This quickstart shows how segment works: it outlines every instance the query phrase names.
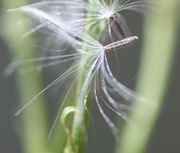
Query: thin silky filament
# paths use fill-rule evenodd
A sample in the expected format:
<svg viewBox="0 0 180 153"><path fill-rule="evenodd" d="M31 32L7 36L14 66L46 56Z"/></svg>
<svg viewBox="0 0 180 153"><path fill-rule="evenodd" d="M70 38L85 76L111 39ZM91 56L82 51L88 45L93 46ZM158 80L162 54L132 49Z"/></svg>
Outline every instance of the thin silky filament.
<svg viewBox="0 0 180 153"><path fill-rule="evenodd" d="M29 101L14 114L17 116L19 115L27 108L41 95L47 90L55 85L59 83L69 76L77 70L78 66L80 63L72 67L66 71L61 75L58 77L45 88L42 90Z"/></svg>

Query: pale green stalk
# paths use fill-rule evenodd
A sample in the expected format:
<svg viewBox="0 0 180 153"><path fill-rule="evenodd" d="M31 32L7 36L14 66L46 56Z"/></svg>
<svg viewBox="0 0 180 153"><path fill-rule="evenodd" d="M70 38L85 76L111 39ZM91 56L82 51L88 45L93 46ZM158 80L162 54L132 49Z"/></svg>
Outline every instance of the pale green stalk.
<svg viewBox="0 0 180 153"><path fill-rule="evenodd" d="M47 153L47 136L46 111L44 100L42 96L37 99L37 101L26 110L19 116L16 118L22 118L23 124L23 130L18 129L21 139L23 150L24 153ZM22 25L21 28L16 27L17 21L22 21L26 18L21 14L16 15L14 14L4 14L4 24L9 35L6 39L10 47L11 47L13 59L23 60L24 58L28 59L29 58L36 58L36 51L33 46L33 38L29 37L23 40L22 36L28 31L26 24ZM37 71L27 72L21 75L20 71L17 71L16 76L17 84L20 97L21 105L22 106L27 102L35 95L42 90L42 77ZM4 10L10 9L19 6L25 5L26 1L22 0L17 2L12 0L3 0L3 6ZM30 67L35 67L35 64L29 64ZM21 127L18 124L17 127Z"/></svg>
<svg viewBox="0 0 180 153"><path fill-rule="evenodd" d="M177 28L179 20L179 10L180 4L179 0L157 0L159 1L152 0L153 4L155 4L155 12L151 12L146 19L145 26L145 38L143 48L142 59L140 68L142 73L140 78L138 82L137 92L144 96L148 98L152 101L152 105L145 104L136 102L134 110L138 110L137 109L141 110L143 114L134 113L132 112L130 118L134 124L134 126L130 125L126 125L125 128L120 137L120 142L117 146L116 153L145 153L146 146L151 136L152 131L156 122L162 106L163 104L165 94L167 87L170 69L171 67L174 54L176 40ZM153 103L155 104L153 108Z"/></svg>
<svg viewBox="0 0 180 153"><path fill-rule="evenodd" d="M82 63L87 63L85 67L80 67L81 74L77 87L76 91L76 95L74 99L77 104L76 103L76 108L77 110L75 114L73 124L72 131L72 135L74 146L73 145L74 151L74 153L83 153L85 150L87 138L87 134L88 128L89 117L91 102L91 91L87 94L87 92L92 84L92 76L89 74L92 74L93 70L91 66L90 62L86 62L90 60L85 59L87 58L82 58L80 62ZM98 38L96 37L102 38L98 36L102 34L101 33L103 29L101 29L101 23L95 32L92 32L93 27L87 31L88 34L92 36ZM88 19L88 15L91 15L91 13L95 13L91 10L88 11L87 17ZM85 108L84 102L86 97L87 96L86 106ZM93 5L90 1L89 4L89 5ZM83 49L86 50L86 48ZM85 64L80 64L83 65Z"/></svg>
<svg viewBox="0 0 180 153"><path fill-rule="evenodd" d="M77 98L77 111L76 111L74 119L72 135L74 144L75 144L75 153L83 153L85 149L87 132L88 128L88 112L90 108L90 106L91 98L89 94L87 98L86 108L85 108L84 104L85 98L87 94L88 89L91 84L92 79L91 75L88 75L93 71L89 66L86 71L85 69L81 78L81 80L78 85L76 98L75 101ZM83 62L86 62L86 59L84 59L85 61ZM85 109L87 108L87 110Z"/></svg>

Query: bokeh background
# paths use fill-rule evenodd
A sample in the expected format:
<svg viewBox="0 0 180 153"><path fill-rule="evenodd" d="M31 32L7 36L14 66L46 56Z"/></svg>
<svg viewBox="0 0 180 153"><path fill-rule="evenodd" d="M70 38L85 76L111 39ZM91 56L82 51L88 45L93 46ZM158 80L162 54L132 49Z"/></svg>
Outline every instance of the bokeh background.
<svg viewBox="0 0 180 153"><path fill-rule="evenodd" d="M19 94L15 74L13 74L9 77L3 77L3 72L6 67L12 60L10 45L4 36L4 26L2 29L2 19L4 12L0 1L1 12L0 17L0 153L23 153L18 131L20 131L17 125L21 123L20 117L14 116L14 113L20 105L19 100ZM168 85L168 89L165 96L165 100L159 117L148 144L148 149L147 153L180 153L180 94L180 72L179 68L180 62L180 43L177 43L175 57L174 55L173 64ZM132 89L135 88L135 84L137 79L141 72L138 71L142 45L143 35L143 29L144 17L133 13L126 14L124 15L128 16L127 20L131 33L139 36L140 40L134 45L122 50L116 52L119 60L118 66L114 61L113 56L109 55L109 57L112 69L119 69L118 78L121 82L125 84ZM87 153L111 153L114 147L115 141L109 129L99 113L95 105L94 104L92 108L93 114L94 126L90 128L89 139L87 149ZM53 103L48 103L49 107L51 110L52 114L49 114L51 123L56 112L52 110L58 106L58 93L62 90L57 87L54 89L49 92L45 93L49 99L57 100L57 102ZM177 40L180 40L180 27L177 34ZM44 82L49 81L47 72L46 71L47 76L44 77ZM53 93L57 88L56 95L55 97ZM94 136L91 135L94 131ZM156 88L157 84L153 86ZM120 126L120 133L121 131L121 124Z"/></svg>

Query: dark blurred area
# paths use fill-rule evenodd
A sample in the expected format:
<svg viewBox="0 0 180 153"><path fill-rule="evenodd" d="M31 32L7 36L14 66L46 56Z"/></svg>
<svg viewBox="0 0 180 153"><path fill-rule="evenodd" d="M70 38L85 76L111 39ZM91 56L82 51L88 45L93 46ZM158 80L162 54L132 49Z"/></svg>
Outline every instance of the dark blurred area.
<svg viewBox="0 0 180 153"><path fill-rule="evenodd" d="M180 93L179 95L180 87L180 72L179 68L180 62L180 43L178 43L177 46L170 77L167 91L162 110L154 130L149 144L147 153L180 153L180 118L179 120L180 112ZM15 79L15 75L8 77L3 77L3 72L6 67L12 59L10 55L10 50L3 36L1 34L0 39L0 153L20 153L22 152L20 140L16 131L15 123L17 119L14 115L14 113L19 106L18 99L17 85ZM136 34L140 37L140 41L126 49L117 52L119 62L119 66L113 61L113 56L109 55L109 59L112 60L111 68L120 68L118 75L119 80L130 88L134 88L137 79L139 74L138 69L140 58L141 42L142 44L143 36L142 32L143 30L143 19L139 15L135 15L130 14L128 19L129 27L132 34ZM87 148L87 153L112 153L115 141L109 129L97 109L95 105L92 106L93 113L94 127L90 128L89 141ZM180 30L178 36L177 40L180 40ZM134 27L134 22L138 23ZM91 134L94 133L94 136Z"/></svg>

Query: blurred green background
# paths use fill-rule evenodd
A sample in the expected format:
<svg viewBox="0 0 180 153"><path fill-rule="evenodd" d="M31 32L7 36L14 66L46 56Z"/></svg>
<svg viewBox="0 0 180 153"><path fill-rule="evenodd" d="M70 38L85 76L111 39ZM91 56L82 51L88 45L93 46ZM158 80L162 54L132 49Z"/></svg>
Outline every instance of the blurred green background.
<svg viewBox="0 0 180 153"><path fill-rule="evenodd" d="M14 74L7 78L2 76L3 72L6 67L12 60L12 44L5 39L4 31L9 31L3 25L3 16L6 12L2 7L2 0L0 2L1 9L0 20L0 153L23 153L22 148L22 144L20 138L23 129L21 129L21 116L15 117L14 113L20 105L19 101L20 101L17 83ZM162 107L161 112L148 144L148 149L147 153L180 153L180 118L179 120L180 112L180 96L179 92L180 90L180 72L179 68L180 62L180 43L177 43L176 47L175 55L173 61L172 68L170 74L170 78L168 84L168 89L165 95L164 99L164 104ZM137 34L141 39L134 45L122 50L117 52L119 61L118 67L114 61L114 56L110 57L112 70L114 68L119 68L119 80L126 85L131 88L135 88L136 79L137 80L141 73L138 68L140 63L141 51L143 40L144 19L142 16L132 13L126 14L128 17L127 21L132 34ZM115 144L114 138L111 134L111 132L102 118L97 109L96 106L93 106L92 111L93 111L94 127L89 133L89 140L87 148L87 153L111 153ZM51 125L55 115L56 114L54 110L58 107L58 101L61 97L58 96L58 92L61 92L61 87L57 87L52 91L48 92L44 94L48 101L54 101L45 103L45 105L50 109L47 111L48 121L49 125ZM43 73L43 78L42 82L47 83L51 77L49 75L49 71ZM180 27L177 31L177 42L179 42L180 38ZM122 127L120 124L120 132L122 131ZM19 41L24 38L18 37ZM154 88L156 88L157 84L154 84ZM55 90L55 97L53 94ZM36 119L34 123L36 125ZM48 126L48 131L50 128ZM163 40L163 33L162 38Z"/></svg>

